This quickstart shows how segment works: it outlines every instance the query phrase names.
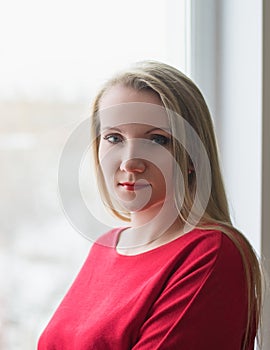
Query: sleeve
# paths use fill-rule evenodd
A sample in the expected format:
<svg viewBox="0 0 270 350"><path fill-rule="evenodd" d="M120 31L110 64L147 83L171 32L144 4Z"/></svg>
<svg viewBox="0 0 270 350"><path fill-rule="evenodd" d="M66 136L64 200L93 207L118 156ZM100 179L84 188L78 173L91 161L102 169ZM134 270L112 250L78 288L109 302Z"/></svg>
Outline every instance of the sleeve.
<svg viewBox="0 0 270 350"><path fill-rule="evenodd" d="M219 237L219 244L205 240L199 243L188 256L183 265L176 270L169 280L159 297L152 306L149 314L139 332L139 339L131 350L155 350L160 349L177 350L240 350L246 325L246 287L245 276L241 257L238 250L230 239L222 234Z"/></svg>

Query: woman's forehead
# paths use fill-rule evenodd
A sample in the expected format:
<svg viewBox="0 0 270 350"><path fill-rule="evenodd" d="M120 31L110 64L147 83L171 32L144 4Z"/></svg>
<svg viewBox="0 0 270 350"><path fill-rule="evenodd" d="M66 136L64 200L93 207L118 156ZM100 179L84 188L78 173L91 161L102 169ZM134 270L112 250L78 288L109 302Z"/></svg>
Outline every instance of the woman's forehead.
<svg viewBox="0 0 270 350"><path fill-rule="evenodd" d="M134 124L138 124L150 126L157 128L164 129L169 129L169 122L167 113L165 107L155 104L148 103L142 102L131 102L129 103L124 103L112 106L98 111L98 116L100 123L102 129L120 127L121 125Z"/></svg>
<svg viewBox="0 0 270 350"><path fill-rule="evenodd" d="M158 105L163 106L162 102L158 94L152 90L148 89L137 90L131 87L120 85L122 84L117 84L107 89L103 94L100 100L99 105L99 109L104 109L116 105L135 102L155 104Z"/></svg>

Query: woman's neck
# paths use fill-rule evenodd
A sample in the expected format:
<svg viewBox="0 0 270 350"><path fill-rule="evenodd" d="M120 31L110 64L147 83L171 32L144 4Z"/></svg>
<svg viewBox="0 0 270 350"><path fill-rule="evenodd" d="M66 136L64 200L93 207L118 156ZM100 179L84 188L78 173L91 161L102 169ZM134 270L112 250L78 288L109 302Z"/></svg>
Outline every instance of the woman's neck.
<svg viewBox="0 0 270 350"><path fill-rule="evenodd" d="M122 232L118 240L117 249L121 254L130 255L138 254L145 251L150 250L166 243L176 238L182 234L183 225L179 217L179 214L175 206L169 204L158 207L158 206L149 208L145 211L135 212L131 214L131 223L130 227Z"/></svg>

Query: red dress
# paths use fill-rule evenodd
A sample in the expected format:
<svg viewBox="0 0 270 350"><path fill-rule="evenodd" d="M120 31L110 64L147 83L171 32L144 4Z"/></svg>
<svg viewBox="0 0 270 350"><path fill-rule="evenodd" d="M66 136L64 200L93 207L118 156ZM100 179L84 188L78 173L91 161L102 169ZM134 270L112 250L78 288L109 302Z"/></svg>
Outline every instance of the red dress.
<svg viewBox="0 0 270 350"><path fill-rule="evenodd" d="M104 244L94 243L81 270L39 340L38 350L162 350L241 350L247 319L247 297L245 277L242 261L239 251L228 237L219 231L208 231L196 229L158 248L133 256L126 256L118 254L114 246L121 229L113 229L101 238Z"/></svg>

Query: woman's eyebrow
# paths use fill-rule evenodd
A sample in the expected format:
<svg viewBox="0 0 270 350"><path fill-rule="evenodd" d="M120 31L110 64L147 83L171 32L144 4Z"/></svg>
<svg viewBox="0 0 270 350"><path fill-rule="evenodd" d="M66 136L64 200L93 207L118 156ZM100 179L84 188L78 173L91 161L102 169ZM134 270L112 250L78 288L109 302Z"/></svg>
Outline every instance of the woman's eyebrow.
<svg viewBox="0 0 270 350"><path fill-rule="evenodd" d="M164 131L168 133L170 133L170 129L166 127L155 127L153 128L152 128L146 131L145 134L148 134L154 131ZM106 126L102 128L101 127L101 132L103 132L109 130L114 130L120 132L121 132L123 131L119 128L111 126Z"/></svg>
<svg viewBox="0 0 270 350"><path fill-rule="evenodd" d="M170 129L166 127L158 127L160 128L155 127L151 129L146 132L146 134L150 133L154 131L164 131L168 133L170 133Z"/></svg>

